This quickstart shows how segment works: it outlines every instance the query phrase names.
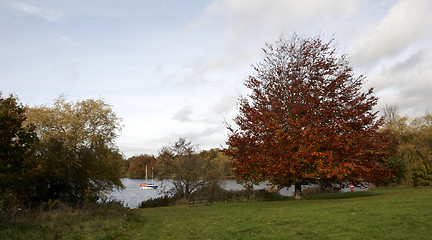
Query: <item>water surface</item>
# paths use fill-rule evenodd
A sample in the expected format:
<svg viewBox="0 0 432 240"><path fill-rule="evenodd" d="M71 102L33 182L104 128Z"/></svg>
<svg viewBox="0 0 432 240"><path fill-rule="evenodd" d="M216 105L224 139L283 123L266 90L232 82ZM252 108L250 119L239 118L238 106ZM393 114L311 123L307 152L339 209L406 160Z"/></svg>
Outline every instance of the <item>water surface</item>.
<svg viewBox="0 0 432 240"><path fill-rule="evenodd" d="M154 183L161 187L156 190L140 190L139 184L146 181L143 179L138 179L122 178L122 182L126 189L120 190L115 190L106 196L108 200L114 200L121 201L124 206L131 208L137 208L142 202L151 198L155 198L159 197L164 196L166 191L172 187L172 183L168 180L164 181L160 181L154 180ZM239 184L233 179L227 179L222 181L222 187L228 190L240 190L244 189L243 185ZM293 196L294 192L294 185L289 188L284 188L280 190L280 194L284 196ZM264 189L268 187L267 183L263 183L258 186L254 186L254 190L260 189ZM340 191L345 192L350 191L349 188L345 188ZM309 186L315 186L313 185L302 186L303 189ZM365 189L357 189L356 187L356 191L361 190L367 190Z"/></svg>
<svg viewBox="0 0 432 240"><path fill-rule="evenodd" d="M144 201L153 198L164 196L166 191L172 187L171 181L160 181L154 180L154 183L160 186L157 190L140 190L139 184L146 181L143 179L138 179L122 178L122 182L126 189L120 190L115 190L106 196L110 200L114 200L121 201L124 206L131 208L136 208ZM244 189L242 185L236 183L235 179L227 179L223 180L222 187L228 190L239 190ZM288 196L293 194L294 188L292 187L288 189L284 188L279 192L283 195ZM257 189L263 189L269 186L264 183L253 188Z"/></svg>

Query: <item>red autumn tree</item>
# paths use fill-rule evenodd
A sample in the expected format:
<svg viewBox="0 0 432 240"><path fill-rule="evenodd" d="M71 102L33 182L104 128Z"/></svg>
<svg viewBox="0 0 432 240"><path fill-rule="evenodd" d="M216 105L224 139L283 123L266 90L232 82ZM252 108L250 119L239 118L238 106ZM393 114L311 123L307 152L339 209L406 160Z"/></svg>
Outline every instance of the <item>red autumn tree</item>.
<svg viewBox="0 0 432 240"><path fill-rule="evenodd" d="M129 174L131 178L144 178L146 173L146 165L148 168L148 172L153 171L155 165L155 161L156 161L155 157L150 155L143 154L138 156L134 156L128 159L129 162L130 160L129 169Z"/></svg>
<svg viewBox="0 0 432 240"><path fill-rule="evenodd" d="M341 183L349 181L357 183L365 182L376 183L382 181L389 173L385 160L391 146L385 134L378 131L383 119L377 119L377 112L373 111L378 99L372 95L373 87L364 93L360 91L365 77L355 75L345 56L338 53L332 39L326 42L319 37L305 38L295 35L289 39L281 37L275 44L266 44L264 60L254 66L255 74L248 77L244 85L252 91L247 97L241 97L238 102L239 114L233 119L237 127L227 126L230 131L226 153L233 158L234 173L238 179L255 183L269 181L280 188L295 185L295 198L301 198L301 185L312 183Z"/></svg>

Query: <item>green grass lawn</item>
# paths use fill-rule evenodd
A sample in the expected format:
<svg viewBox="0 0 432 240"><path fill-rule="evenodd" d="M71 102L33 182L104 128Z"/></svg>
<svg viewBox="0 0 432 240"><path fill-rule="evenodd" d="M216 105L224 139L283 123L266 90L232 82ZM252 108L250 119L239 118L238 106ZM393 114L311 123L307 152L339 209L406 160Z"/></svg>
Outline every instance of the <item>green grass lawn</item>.
<svg viewBox="0 0 432 240"><path fill-rule="evenodd" d="M76 221L66 222L70 227L53 227L57 235L51 239L393 239L432 239L432 188L418 188L414 189L388 189L349 193L327 194L311 196L304 200L298 201L293 200L260 202L217 203L211 206L203 206L191 208L185 205L172 207L132 210L123 212L114 216L108 215L104 217L99 214ZM31 227L27 221L27 228L23 228L18 220L9 226L3 226L0 230L0 239L21 239L19 233L29 239L30 233L37 233L39 237L34 239L50 239L49 235L41 232L40 226L49 226L49 221L36 223ZM25 229L20 233L19 228ZM11 235L7 236L8 230Z"/></svg>

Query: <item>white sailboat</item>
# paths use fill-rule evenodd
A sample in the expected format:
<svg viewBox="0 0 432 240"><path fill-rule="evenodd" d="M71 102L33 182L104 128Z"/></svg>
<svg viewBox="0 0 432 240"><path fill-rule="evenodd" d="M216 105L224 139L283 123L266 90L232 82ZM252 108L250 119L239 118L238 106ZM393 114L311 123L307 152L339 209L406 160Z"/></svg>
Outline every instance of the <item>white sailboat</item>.
<svg viewBox="0 0 432 240"><path fill-rule="evenodd" d="M153 183L154 179L153 181L153 167L152 170L152 183L147 183L147 166L146 164L145 176L146 182L144 183L139 184L140 188L140 190L153 190L158 188L158 186Z"/></svg>

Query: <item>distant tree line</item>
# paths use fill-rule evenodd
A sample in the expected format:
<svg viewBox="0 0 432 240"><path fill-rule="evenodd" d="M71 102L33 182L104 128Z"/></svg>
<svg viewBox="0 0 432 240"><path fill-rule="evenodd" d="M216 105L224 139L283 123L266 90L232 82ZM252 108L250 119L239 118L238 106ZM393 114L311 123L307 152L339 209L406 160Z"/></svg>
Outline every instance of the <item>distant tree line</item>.
<svg viewBox="0 0 432 240"><path fill-rule="evenodd" d="M143 154L135 155L124 160L124 164L122 170L122 176L124 177L138 179L145 179L145 170L147 165L148 177L150 178L153 170L154 178L162 178L162 175L166 176L166 173L163 173L162 170L164 159L163 152L158 156ZM229 157L223 153L223 150L216 148L215 149L196 151L192 154L196 157L201 161L205 161L205 159L211 159L213 165L217 166L219 175L218 175L220 179L227 178L235 178L233 171L232 173L231 161ZM186 142L186 138L181 138L184 139Z"/></svg>
<svg viewBox="0 0 432 240"><path fill-rule="evenodd" d="M153 155L142 154L140 155L133 156L125 160L124 159L124 163L122 171L123 177L134 178L138 179L142 179L145 177L146 169L147 166L148 170L149 171L155 171L156 159Z"/></svg>

